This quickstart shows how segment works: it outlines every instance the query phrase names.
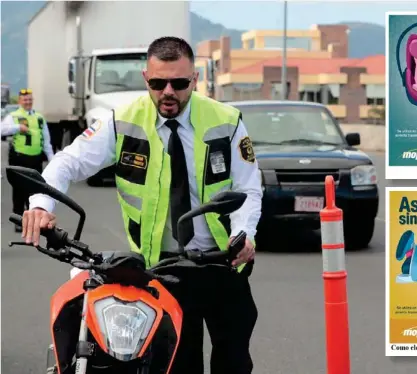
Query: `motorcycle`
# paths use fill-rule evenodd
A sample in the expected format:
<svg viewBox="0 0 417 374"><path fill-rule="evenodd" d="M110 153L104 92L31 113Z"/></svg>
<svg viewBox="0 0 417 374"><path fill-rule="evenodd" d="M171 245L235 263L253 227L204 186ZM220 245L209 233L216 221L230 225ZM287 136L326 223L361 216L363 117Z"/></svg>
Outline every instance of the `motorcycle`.
<svg viewBox="0 0 417 374"><path fill-rule="evenodd" d="M181 278L175 274L175 269L189 269L207 266L220 266L235 271L231 263L244 244L246 235L242 231L231 244L229 250L209 252L183 250L183 223L201 214L212 213L227 215L240 208L246 199L246 194L231 191L219 193L208 202L186 213L178 220L179 255L162 261L148 270L143 255L133 252L112 251L92 252L88 245L80 241L86 215L82 207L69 197L47 184L41 175L35 170L15 166L6 168L7 179L12 186L24 186L28 194L42 193L60 201L79 215L78 225L73 239L63 228L43 229L40 234L46 239L46 246L36 245L38 251L56 260L70 264L78 271L52 295L50 323L52 342L48 350L47 374L132 374L169 373L181 338L182 310L175 298L169 293L167 286L180 282ZM22 225L22 217L12 213L8 220L17 225ZM19 245L34 246L23 242L10 242L8 246Z"/></svg>

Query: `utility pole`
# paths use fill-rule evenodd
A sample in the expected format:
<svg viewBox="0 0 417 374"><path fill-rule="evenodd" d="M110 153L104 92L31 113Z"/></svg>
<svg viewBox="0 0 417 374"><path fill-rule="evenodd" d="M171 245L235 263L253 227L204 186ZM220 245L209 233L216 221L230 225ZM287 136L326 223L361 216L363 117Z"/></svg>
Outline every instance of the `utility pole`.
<svg viewBox="0 0 417 374"><path fill-rule="evenodd" d="M286 100L287 94L287 0L284 0L284 20L283 39L282 60L281 79L282 91L281 89L282 95L282 100Z"/></svg>

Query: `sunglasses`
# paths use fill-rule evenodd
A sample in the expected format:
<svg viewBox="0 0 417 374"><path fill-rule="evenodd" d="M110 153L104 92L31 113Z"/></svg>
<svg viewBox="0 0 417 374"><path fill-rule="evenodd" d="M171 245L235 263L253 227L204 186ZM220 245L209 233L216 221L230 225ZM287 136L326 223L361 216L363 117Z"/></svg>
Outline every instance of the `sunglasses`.
<svg viewBox="0 0 417 374"><path fill-rule="evenodd" d="M32 90L30 89L21 89L19 92L20 95L23 95L32 94Z"/></svg>
<svg viewBox="0 0 417 374"><path fill-rule="evenodd" d="M152 78L147 81L151 89L154 90L160 91L165 89L169 82L171 86L175 91L177 91L184 90L188 88L192 80L193 79L183 78L166 79L158 78Z"/></svg>

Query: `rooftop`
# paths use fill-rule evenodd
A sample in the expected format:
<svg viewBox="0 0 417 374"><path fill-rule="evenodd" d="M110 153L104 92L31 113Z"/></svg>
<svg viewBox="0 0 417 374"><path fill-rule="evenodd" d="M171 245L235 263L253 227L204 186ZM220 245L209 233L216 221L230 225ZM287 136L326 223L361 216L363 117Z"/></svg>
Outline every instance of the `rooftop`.
<svg viewBox="0 0 417 374"><path fill-rule="evenodd" d="M309 58L287 58L287 67L298 67L300 75L317 74L339 74L342 67L362 67L366 68L368 74L377 75L381 75L385 74L385 55L374 55L362 59L340 58L329 58L325 59ZM279 58L269 59L247 66L233 70L232 73L241 74L261 74L265 66L282 66L282 59L280 56Z"/></svg>

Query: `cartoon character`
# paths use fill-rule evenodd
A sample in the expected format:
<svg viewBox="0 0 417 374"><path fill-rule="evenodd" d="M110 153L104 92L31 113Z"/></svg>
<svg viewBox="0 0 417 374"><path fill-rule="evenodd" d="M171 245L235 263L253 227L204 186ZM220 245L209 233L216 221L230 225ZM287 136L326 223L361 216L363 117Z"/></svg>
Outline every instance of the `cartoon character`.
<svg viewBox="0 0 417 374"><path fill-rule="evenodd" d="M405 258L401 268L402 274L398 275L396 279L396 283L404 283L417 282L417 257L415 249L415 236L412 230L406 230L402 235L398 243L396 253L396 259L401 262Z"/></svg>
<svg viewBox="0 0 417 374"><path fill-rule="evenodd" d="M406 67L402 73L400 58L400 51L401 43L406 34L413 28L417 27L417 22L408 27L404 31L400 36L397 43L396 50L396 56L397 66L400 74L402 78L403 85L406 90L407 97L410 103L417 106L417 34L411 34L408 38L406 48Z"/></svg>

